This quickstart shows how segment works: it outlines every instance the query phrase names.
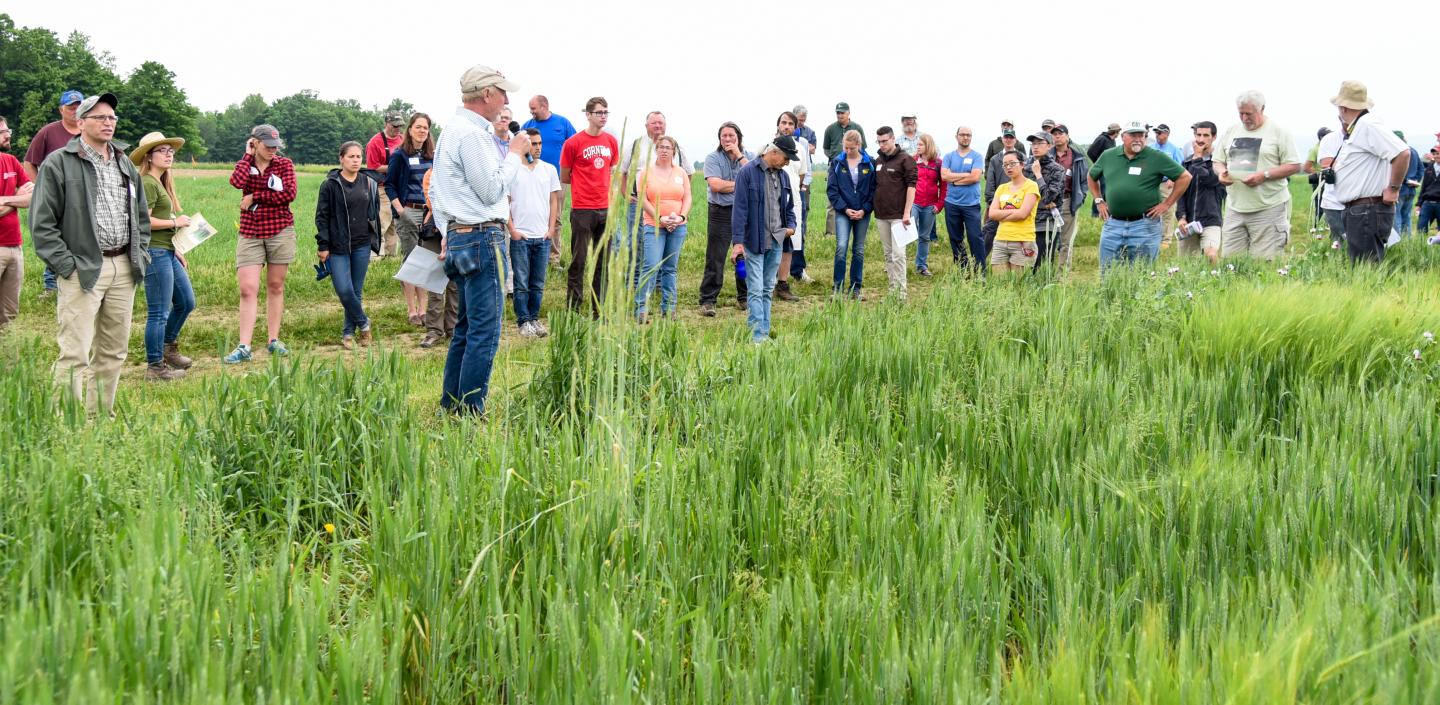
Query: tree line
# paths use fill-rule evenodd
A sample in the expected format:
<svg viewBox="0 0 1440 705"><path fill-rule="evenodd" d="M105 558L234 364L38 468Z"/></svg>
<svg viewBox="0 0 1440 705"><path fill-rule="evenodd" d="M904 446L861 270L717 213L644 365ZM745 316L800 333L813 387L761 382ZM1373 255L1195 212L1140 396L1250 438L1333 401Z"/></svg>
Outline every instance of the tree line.
<svg viewBox="0 0 1440 705"><path fill-rule="evenodd" d="M327 164L335 161L336 147L345 140L366 140L380 129L385 110L414 111L411 104L396 98L383 108L366 108L353 99L324 100L310 89L269 102L255 93L221 111L201 112L190 102L184 90L175 83L175 74L159 62L145 61L122 80L112 54L92 46L89 36L77 31L62 40L55 32L41 27L17 27L10 15L0 12L0 114L7 118L12 131L12 154L23 154L32 136L47 123L56 120L59 95L70 88L88 95L113 91L122 101L116 139L134 145L147 132L158 131L187 140L178 161L233 161L239 159L252 126L262 123L274 124L287 143L286 154L299 163Z"/></svg>

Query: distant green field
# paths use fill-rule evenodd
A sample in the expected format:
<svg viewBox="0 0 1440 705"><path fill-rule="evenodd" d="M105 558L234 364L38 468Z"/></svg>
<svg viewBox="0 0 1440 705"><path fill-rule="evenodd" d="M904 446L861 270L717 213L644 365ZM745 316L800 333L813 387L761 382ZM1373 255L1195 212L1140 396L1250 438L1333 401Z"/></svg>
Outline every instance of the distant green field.
<svg viewBox="0 0 1440 705"><path fill-rule="evenodd" d="M523 342L507 320L486 421L449 422L435 413L444 350L417 351L418 331L405 324L394 259L376 262L365 292L381 348L347 355L337 347L342 317L328 282L314 282L313 206L321 175L302 174L296 211L302 251L287 288L289 358L223 369L217 360L235 341L234 235L237 196L221 174L180 178L180 198L225 231L190 257L200 306L181 340L200 361L189 380L165 385L143 382L140 297L116 422L87 423L50 385L55 313L37 298L41 266L30 256L21 316L0 342L9 361L0 376L0 703L1440 703L1440 350L1426 334L1440 332L1440 250L1409 239L1380 267L1355 267L1311 236L1304 208L1296 207L1292 256L1280 263L1238 260L1218 267L1166 254L1155 267L1096 277L1097 222L1084 218L1073 277L978 280L956 275L942 230L929 281L912 276L909 304L886 300L878 242L869 244L865 303L828 301L832 237L809 240L812 276L799 304L776 303L776 342L752 347L737 309L706 320L694 313L706 233L701 181L681 264L679 320L636 326L617 286L602 323L563 312L563 274L552 268L544 312L553 336ZM809 224L818 232L825 213L818 194Z"/></svg>

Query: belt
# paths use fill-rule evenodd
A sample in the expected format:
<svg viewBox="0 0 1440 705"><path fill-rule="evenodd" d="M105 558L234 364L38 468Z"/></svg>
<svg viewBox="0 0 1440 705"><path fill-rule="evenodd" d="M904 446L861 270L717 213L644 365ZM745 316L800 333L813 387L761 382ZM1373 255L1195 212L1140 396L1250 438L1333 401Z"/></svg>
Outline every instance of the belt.
<svg viewBox="0 0 1440 705"><path fill-rule="evenodd" d="M1112 214L1110 217L1111 219L1126 222L1133 222L1144 219L1148 217L1143 214L1138 216L1131 217L1127 217L1117 216Z"/></svg>
<svg viewBox="0 0 1440 705"><path fill-rule="evenodd" d="M448 231L460 233L466 233L471 232L489 227L495 227L502 228L506 225L505 221L496 220L487 221L477 225L451 225Z"/></svg>
<svg viewBox="0 0 1440 705"><path fill-rule="evenodd" d="M1384 201L1382 196L1376 196L1372 197L1365 197L1343 203L1346 208L1363 205L1382 204Z"/></svg>
<svg viewBox="0 0 1440 705"><path fill-rule="evenodd" d="M408 208L417 208L422 209L427 207L425 202L421 201L422 202L402 202L402 205Z"/></svg>
<svg viewBox="0 0 1440 705"><path fill-rule="evenodd" d="M102 250L101 254L105 257L116 257L126 255L128 255L130 249L130 245L128 242L124 245L113 249L106 250Z"/></svg>

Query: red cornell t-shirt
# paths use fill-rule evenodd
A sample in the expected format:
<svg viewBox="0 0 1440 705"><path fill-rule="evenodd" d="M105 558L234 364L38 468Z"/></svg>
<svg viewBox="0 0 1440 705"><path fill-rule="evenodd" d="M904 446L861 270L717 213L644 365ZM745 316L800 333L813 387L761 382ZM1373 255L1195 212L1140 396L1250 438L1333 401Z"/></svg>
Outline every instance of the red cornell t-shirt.
<svg viewBox="0 0 1440 705"><path fill-rule="evenodd" d="M19 188L30 181L23 170L20 161L10 154L0 153L0 196L14 196ZM17 247L21 245L21 231L18 210L13 210L0 218L0 246Z"/></svg>
<svg viewBox="0 0 1440 705"><path fill-rule="evenodd" d="M374 134L368 143L365 151L367 168L374 170L388 165L387 142L390 153L400 147L404 139L404 133L399 134L393 139L385 139L384 132Z"/></svg>
<svg viewBox="0 0 1440 705"><path fill-rule="evenodd" d="M618 155L618 143L614 136L604 132L597 136L592 136L583 130L564 143L560 159L561 167L571 169L571 200L573 209L607 209L612 168Z"/></svg>

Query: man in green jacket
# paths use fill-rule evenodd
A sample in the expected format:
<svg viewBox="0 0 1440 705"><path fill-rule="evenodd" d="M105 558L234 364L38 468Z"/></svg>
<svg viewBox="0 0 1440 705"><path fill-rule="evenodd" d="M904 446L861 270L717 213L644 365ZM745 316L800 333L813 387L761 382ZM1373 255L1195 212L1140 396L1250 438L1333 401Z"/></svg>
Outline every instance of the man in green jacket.
<svg viewBox="0 0 1440 705"><path fill-rule="evenodd" d="M836 104L836 121L827 127L824 133L823 150L828 160L833 161L838 158L844 151L843 142L844 134L854 129L860 134L862 151L866 148L867 144L863 127L850 120L850 108L847 102L842 101ZM826 228L825 235L833 235L835 231L835 218L833 209L827 201Z"/></svg>
<svg viewBox="0 0 1440 705"><path fill-rule="evenodd" d="M140 176L119 145L112 142L118 118L113 93L85 98L76 113L82 132L61 149L48 156L40 166L30 212L32 237L38 257L57 274L59 287L57 306L59 355L54 372L57 385L68 388L92 416L102 410L111 417L121 368L127 355L135 288L145 278L151 227Z"/></svg>

